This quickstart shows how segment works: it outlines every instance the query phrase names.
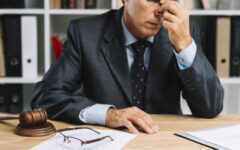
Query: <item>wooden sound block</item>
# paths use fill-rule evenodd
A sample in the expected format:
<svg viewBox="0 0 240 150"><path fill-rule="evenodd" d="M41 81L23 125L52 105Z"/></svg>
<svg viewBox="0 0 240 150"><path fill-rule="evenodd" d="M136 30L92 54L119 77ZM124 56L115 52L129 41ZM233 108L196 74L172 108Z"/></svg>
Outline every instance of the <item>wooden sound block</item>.
<svg viewBox="0 0 240 150"><path fill-rule="evenodd" d="M55 133L55 127L49 122L44 123L46 124L31 127L27 128L22 128L19 123L14 131L15 134L22 136L34 137L45 136Z"/></svg>

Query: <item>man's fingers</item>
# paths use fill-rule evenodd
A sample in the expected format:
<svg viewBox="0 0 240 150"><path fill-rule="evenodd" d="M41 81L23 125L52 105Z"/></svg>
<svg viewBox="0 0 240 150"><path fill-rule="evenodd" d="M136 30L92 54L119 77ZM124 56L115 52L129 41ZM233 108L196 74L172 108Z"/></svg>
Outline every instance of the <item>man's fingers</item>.
<svg viewBox="0 0 240 150"><path fill-rule="evenodd" d="M153 130L154 132L158 132L159 127L158 129L158 127L152 119L150 115L142 110L138 108L136 110L138 115L134 118L140 118L145 122L147 126Z"/></svg>
<svg viewBox="0 0 240 150"><path fill-rule="evenodd" d="M142 116L142 117L145 121L146 122L150 125L153 130L156 125L151 116L147 113L141 110L140 111L142 112L140 112Z"/></svg>
<svg viewBox="0 0 240 150"><path fill-rule="evenodd" d="M125 123L125 127L127 127L130 131L131 133L138 134L139 132L130 121L128 121Z"/></svg>
<svg viewBox="0 0 240 150"><path fill-rule="evenodd" d="M178 15L178 12L179 8L176 3L177 2L172 1L168 1L164 3L163 2L162 9L162 10L167 11L173 14L174 15Z"/></svg>
<svg viewBox="0 0 240 150"><path fill-rule="evenodd" d="M135 134L138 134L139 132L135 126L135 125L137 126L147 133L153 133L158 131L158 128L150 116L150 115L136 107L130 107L132 108L120 109L116 109L108 110L106 116L106 124L108 127L112 127L115 128L123 126L127 127L130 131L131 132Z"/></svg>
<svg viewBox="0 0 240 150"><path fill-rule="evenodd" d="M150 128L152 127L148 126L148 124L144 121L145 120L141 118L143 117L138 116L136 117L132 118L134 120L130 120L130 121L139 127L147 133L152 134L150 133L154 133L154 130Z"/></svg>
<svg viewBox="0 0 240 150"><path fill-rule="evenodd" d="M164 28L168 30L172 28L173 24L173 23L168 22L170 21L164 20L162 24Z"/></svg>
<svg viewBox="0 0 240 150"><path fill-rule="evenodd" d="M150 127L154 132L158 132L159 127L158 129L158 127L149 115L145 115L144 117L143 115L143 120L149 125L147 126L151 126Z"/></svg>
<svg viewBox="0 0 240 150"><path fill-rule="evenodd" d="M164 11L163 14L163 18L168 21L172 23L177 21L175 20L178 20L178 18L174 15L168 12L169 11Z"/></svg>

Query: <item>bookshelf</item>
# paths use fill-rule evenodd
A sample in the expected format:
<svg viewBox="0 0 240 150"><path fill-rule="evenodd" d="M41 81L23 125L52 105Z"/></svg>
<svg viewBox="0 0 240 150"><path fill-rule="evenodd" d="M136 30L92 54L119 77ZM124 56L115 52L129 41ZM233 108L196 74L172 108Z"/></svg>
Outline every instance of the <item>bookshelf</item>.
<svg viewBox="0 0 240 150"><path fill-rule="evenodd" d="M26 110L30 109L30 103L31 95L28 91L32 91L35 83L41 80L45 72L47 71L54 60L52 47L51 40L51 36L55 34L66 34L67 27L70 20L73 19L92 15L96 15L104 13L111 9L117 9L117 0L97 0L98 4L96 9L50 9L50 0L37 0L42 2L42 8L35 8L13 9L0 9L0 15L9 14L29 15L33 15L37 16L38 26L38 75L34 78L24 78L20 77L16 78L4 77L0 77L0 84L11 84L16 83L24 85L24 94L26 98L26 101L24 101L24 109ZM240 95L238 94L239 90L235 90L240 87L240 78L219 78L224 87L226 95L224 99L229 99L234 95L239 99ZM213 16L240 16L240 10L202 10L190 10L190 15L194 17ZM240 102L236 102L236 106L240 107ZM240 109L235 111L231 111L236 113L240 113ZM232 112L226 109L225 112ZM225 104L228 106L230 104Z"/></svg>
<svg viewBox="0 0 240 150"><path fill-rule="evenodd" d="M66 31L69 20L77 18L84 17L92 15L96 15L104 13L111 9L117 9L117 0L97 0L101 3L98 4L96 9L53 9L49 8L50 6L50 0L43 0L43 8L35 8L13 9L0 9L0 15L8 14L31 15L36 15L38 18L38 23L42 24L41 30L44 31L40 37L42 41L42 46L38 46L38 53L41 57L38 63L39 71L39 75L35 78L18 78L0 77L0 83L4 84L11 83L22 83L33 84L41 80L43 76L43 74L47 71L51 64L53 60L53 55L52 46L50 40L51 35L56 32L60 32L62 34L66 34ZM190 15L198 17L199 16L240 16L240 10L204 10L201 9L197 10L190 10ZM240 78L220 78L221 84L240 84ZM53 22L59 22L60 18L64 18L63 21L63 25L55 32L55 27L58 23Z"/></svg>
<svg viewBox="0 0 240 150"><path fill-rule="evenodd" d="M92 15L96 15L104 13L111 9L115 9L117 6L117 0L98 0L97 7L96 9L51 9L49 4L51 0L41 0L43 3L43 8L34 8L12 9L0 9L0 15L12 14L23 15L32 15L37 16L38 20L38 24L40 24L38 27L38 34L39 32L38 38L40 41L38 44L38 54L39 58L38 65L38 76L34 78L11 77L0 77L0 84L10 84L14 83L29 84L34 84L42 79L44 74L49 68L53 60L53 56L52 47L50 40L51 35L57 32L61 32L61 34L66 34L67 27L70 20L76 18L84 17ZM60 24L53 22L59 22L60 18L65 18L63 22L65 22L61 26L59 30L55 31L55 26Z"/></svg>

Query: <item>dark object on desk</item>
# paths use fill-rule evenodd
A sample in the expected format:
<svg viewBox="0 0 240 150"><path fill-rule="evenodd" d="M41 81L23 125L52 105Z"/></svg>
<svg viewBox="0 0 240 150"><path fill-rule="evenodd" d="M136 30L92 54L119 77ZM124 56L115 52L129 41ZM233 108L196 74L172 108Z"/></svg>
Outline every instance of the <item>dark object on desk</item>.
<svg viewBox="0 0 240 150"><path fill-rule="evenodd" d="M47 114L45 110L46 109L38 109L31 111L23 112L19 114L1 113L0 114L0 120L17 119L19 119L20 125L19 123L14 131L15 134L23 136L31 136L29 137L42 136L49 135L53 133L55 133L55 128L51 123L47 122Z"/></svg>

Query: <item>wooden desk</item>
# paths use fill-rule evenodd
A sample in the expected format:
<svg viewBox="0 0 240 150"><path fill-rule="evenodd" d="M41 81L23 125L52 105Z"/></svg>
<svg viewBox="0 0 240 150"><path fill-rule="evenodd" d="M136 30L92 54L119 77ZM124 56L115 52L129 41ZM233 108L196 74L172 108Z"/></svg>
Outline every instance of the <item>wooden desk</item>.
<svg viewBox="0 0 240 150"><path fill-rule="evenodd" d="M160 129L158 133L149 135L147 134L141 133L124 147L124 150L137 150L142 149L146 150L150 149L154 150L158 149L175 150L188 150L186 149L192 150L196 150L211 149L204 146L177 136L172 134L176 132L183 131L194 130L220 126L233 124L236 123L240 123L240 115L221 115L214 119L206 119L194 118L190 116L166 115L152 115L153 119L158 123ZM30 148L55 135L43 137L21 137L12 133L19 120L10 120L6 121L0 121L0 150L25 150ZM71 124L60 122L54 121L50 121L55 125L56 129L65 128L71 126L77 126ZM89 127L101 129L106 129L108 128L97 126L87 126Z"/></svg>

